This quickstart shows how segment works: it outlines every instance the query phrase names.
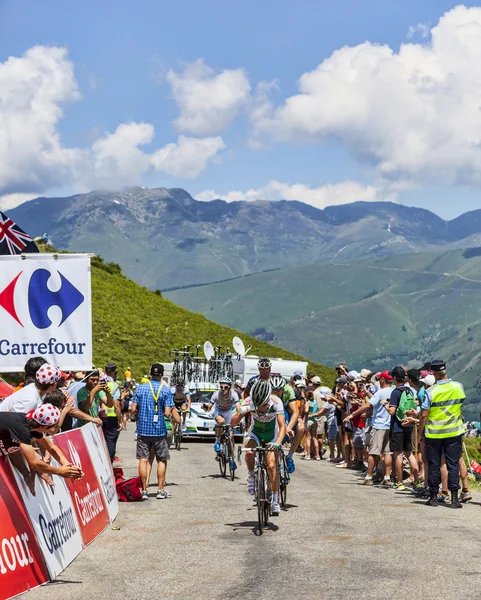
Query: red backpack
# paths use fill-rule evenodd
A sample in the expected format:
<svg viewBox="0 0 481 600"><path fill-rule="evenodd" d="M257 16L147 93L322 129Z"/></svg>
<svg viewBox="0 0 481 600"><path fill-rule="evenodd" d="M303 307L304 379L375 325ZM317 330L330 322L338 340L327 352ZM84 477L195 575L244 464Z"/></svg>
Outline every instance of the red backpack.
<svg viewBox="0 0 481 600"><path fill-rule="evenodd" d="M133 502L142 500L142 485L141 480L139 476L128 479L123 479L121 474L117 473L116 472L116 489L119 501L122 502Z"/></svg>

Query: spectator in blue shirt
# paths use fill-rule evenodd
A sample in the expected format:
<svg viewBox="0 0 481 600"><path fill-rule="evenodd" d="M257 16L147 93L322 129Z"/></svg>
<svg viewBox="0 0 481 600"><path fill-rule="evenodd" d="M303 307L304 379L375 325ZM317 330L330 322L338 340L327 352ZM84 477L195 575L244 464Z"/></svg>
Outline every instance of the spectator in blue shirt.
<svg viewBox="0 0 481 600"><path fill-rule="evenodd" d="M162 379L164 368L162 364L156 363L150 367L150 381L138 385L132 403L132 414L138 412L137 425L137 445L136 456L139 461L139 473L142 483L142 500L148 500L148 480L150 472L149 458L152 450L157 460L157 469L158 489L156 499L167 499L170 495L164 488L167 462L170 458L167 440L167 432L164 417L170 417L171 408L174 404L171 390Z"/></svg>

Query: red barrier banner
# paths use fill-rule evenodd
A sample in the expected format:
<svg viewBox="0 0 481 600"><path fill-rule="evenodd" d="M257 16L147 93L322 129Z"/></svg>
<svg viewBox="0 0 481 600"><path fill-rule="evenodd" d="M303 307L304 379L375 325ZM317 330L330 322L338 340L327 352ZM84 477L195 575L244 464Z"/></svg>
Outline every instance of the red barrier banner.
<svg viewBox="0 0 481 600"><path fill-rule="evenodd" d="M86 545L93 541L109 524L109 516L107 506L94 469L81 429L76 429L53 436L54 443L58 445L68 460L82 469L84 476L81 480L66 479L78 519L84 543Z"/></svg>
<svg viewBox="0 0 481 600"><path fill-rule="evenodd" d="M56 578L76 557L81 551L83 547L83 541L73 504L65 479L55 475L51 475L55 486L51 486L37 475L35 481L35 496L31 492L19 472L14 468L13 470L21 496L36 535L37 542L42 552L49 573L52 580ZM52 460L52 465L56 466L56 462Z"/></svg>
<svg viewBox="0 0 481 600"><path fill-rule="evenodd" d="M93 423L88 423L81 428L82 433L86 444L104 496L108 509L110 519L111 523L119 513L119 505L112 467L110 461L102 430Z"/></svg>
<svg viewBox="0 0 481 600"><path fill-rule="evenodd" d="M20 494L9 463L5 459L0 457L0 600L4 600L34 588L48 581L48 574L38 545L33 530L22 502Z"/></svg>

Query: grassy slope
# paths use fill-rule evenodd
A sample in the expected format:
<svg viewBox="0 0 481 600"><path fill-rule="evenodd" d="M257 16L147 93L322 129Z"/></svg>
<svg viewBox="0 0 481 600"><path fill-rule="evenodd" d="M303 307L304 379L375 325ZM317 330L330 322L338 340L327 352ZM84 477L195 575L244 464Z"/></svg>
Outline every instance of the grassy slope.
<svg viewBox="0 0 481 600"><path fill-rule="evenodd" d="M446 252L397 256L389 259L359 263L309 265L293 269L255 275L244 279L188 290L169 292L167 296L182 305L202 313L217 321L248 331L262 326L275 334L275 343L316 360L330 364L344 358L357 367L368 366L373 368L418 362L437 356L449 360L451 370L465 385L469 402L474 403L481 399L479 384L481 343L481 257L465 258L461 249ZM477 411L473 406L469 414L476 415Z"/></svg>

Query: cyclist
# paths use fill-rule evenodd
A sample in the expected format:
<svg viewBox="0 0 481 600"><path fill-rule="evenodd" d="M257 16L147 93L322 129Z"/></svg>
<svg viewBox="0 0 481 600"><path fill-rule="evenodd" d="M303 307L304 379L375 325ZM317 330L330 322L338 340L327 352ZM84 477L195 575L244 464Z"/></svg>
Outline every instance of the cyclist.
<svg viewBox="0 0 481 600"><path fill-rule="evenodd" d="M242 395L244 399L249 397L252 387L257 380L269 381L271 376L271 372L272 364L270 358L259 358L257 364L259 372L259 375L256 375L250 378L246 386Z"/></svg>
<svg viewBox="0 0 481 600"><path fill-rule="evenodd" d="M240 402L238 394L232 390L232 379L225 377L220 379L219 383L220 387L219 391L214 392L206 406L208 412L214 407L214 416L216 423L216 438L214 446L215 453L218 453L221 449L220 444L222 432L222 426L226 424L231 424L231 420L233 415L233 408L237 413L240 408ZM232 445L234 453L234 438L233 431L231 431ZM233 458L231 467L234 471L237 467Z"/></svg>
<svg viewBox="0 0 481 600"><path fill-rule="evenodd" d="M245 414L250 414L252 418L252 424L246 436L245 447L253 449L264 442L270 445L270 450L267 454L266 460L270 486L272 491L271 512L273 516L278 516L280 512L280 507L278 502L279 480L277 468L278 458L278 451L285 436L286 428L284 410L282 400L272 393L271 381L259 380L253 385L250 396L241 407L239 412L233 416L231 423L235 427ZM249 473L247 482L248 490L252 496L255 492L255 455L254 451L247 451L245 460Z"/></svg>
<svg viewBox="0 0 481 600"><path fill-rule="evenodd" d="M293 458L294 453L303 437L305 432L304 422L299 417L299 408L293 388L288 384L286 379L280 375L273 375L270 380L272 388L274 394L282 400L284 408L285 418L287 424L286 429L286 436L282 443L286 443L290 440L292 440L289 452L286 458L287 473L293 473L295 470L295 464Z"/></svg>
<svg viewBox="0 0 481 600"><path fill-rule="evenodd" d="M190 412L191 406L191 397L189 388L186 386L183 378L177 378L176 386L171 389L173 396L174 403L174 407L177 411L179 415L182 414L182 430L185 431L186 427L186 420L187 412Z"/></svg>

